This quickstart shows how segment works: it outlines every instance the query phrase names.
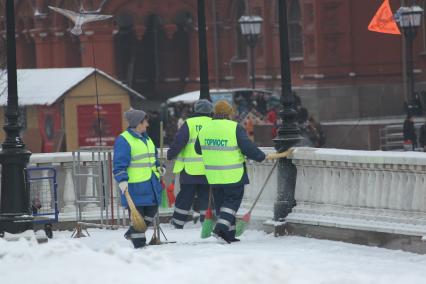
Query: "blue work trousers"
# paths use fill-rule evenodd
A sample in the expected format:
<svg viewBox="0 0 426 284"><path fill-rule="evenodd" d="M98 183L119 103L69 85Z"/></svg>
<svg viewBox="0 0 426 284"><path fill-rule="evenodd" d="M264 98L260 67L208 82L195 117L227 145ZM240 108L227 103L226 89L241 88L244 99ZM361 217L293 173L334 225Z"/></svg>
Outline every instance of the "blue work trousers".
<svg viewBox="0 0 426 284"><path fill-rule="evenodd" d="M146 244L146 238L145 233L139 232L135 230L133 226L130 226L126 233L124 235L126 239L130 239L132 242L134 246L134 248L140 248L145 246ZM142 215L147 226L151 225L158 210L158 205L153 205L155 206L140 206L136 207L139 213ZM130 216L130 209L129 211L129 218Z"/></svg>
<svg viewBox="0 0 426 284"><path fill-rule="evenodd" d="M241 204L244 193L244 186L242 183L241 185L221 187L222 186L213 186L213 190L214 204L217 218L217 222L214 230L215 232L222 231L226 235L228 239L235 239L236 227L235 228L236 220L236 214Z"/></svg>
<svg viewBox="0 0 426 284"><path fill-rule="evenodd" d="M177 228L182 228L187 221L188 217L191 213L190 211L192 204L193 206L195 196L197 197L194 206L199 210L200 216L200 221L203 222L204 220L206 211L208 207L209 193L209 184L180 184L180 190L176 197L174 213L173 212L172 224Z"/></svg>

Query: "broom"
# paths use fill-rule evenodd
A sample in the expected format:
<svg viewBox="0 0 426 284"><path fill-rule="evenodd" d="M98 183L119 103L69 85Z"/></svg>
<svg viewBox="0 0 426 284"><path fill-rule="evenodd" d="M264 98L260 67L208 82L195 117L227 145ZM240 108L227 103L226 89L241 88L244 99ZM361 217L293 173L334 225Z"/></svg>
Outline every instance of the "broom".
<svg viewBox="0 0 426 284"><path fill-rule="evenodd" d="M153 227L154 231L151 239L149 243L149 245L160 245L166 243L175 243L175 241L169 241L160 226L159 209L159 207L155 216L153 222ZM165 172L161 173L160 171L160 181L162 188L162 196L161 207L163 208L167 208L168 203L167 199L167 195L163 178ZM163 150L164 146L163 141L163 121L161 121L160 124L160 161L163 161ZM153 191L156 203L160 206L159 202L158 201L157 196L154 191ZM166 242L161 241L160 236L160 232L164 237L166 241Z"/></svg>
<svg viewBox="0 0 426 284"><path fill-rule="evenodd" d="M168 203L168 197L165 184L163 179L161 177L161 181L160 184L161 182L162 191L161 204L161 208L166 208L170 207L168 205L169 201Z"/></svg>
<svg viewBox="0 0 426 284"><path fill-rule="evenodd" d="M153 224L153 229L154 231L150 243L149 241L149 245L159 245L162 243L160 238L159 219L159 211L160 205L163 209L167 207L167 197L163 196L165 195L165 184L163 178L164 173L160 172L160 182L162 190L161 195L161 205L159 202L153 188L153 192L155 199L155 200L158 206L156 214L154 217ZM163 161L163 145L164 147L163 140L163 121L160 121L160 159L159 157L160 163L160 167Z"/></svg>
<svg viewBox="0 0 426 284"><path fill-rule="evenodd" d="M209 191L209 193L208 208L206 212L205 218L203 224L202 223L201 237L202 239L210 237L213 230L213 216L211 206L211 201L212 189L210 186Z"/></svg>
<svg viewBox="0 0 426 284"><path fill-rule="evenodd" d="M127 189L124 193L126 199L130 210L130 218L132 222L133 225L132 225L135 230L139 232L144 232L147 230L147 226L143 218L137 209Z"/></svg>
<svg viewBox="0 0 426 284"><path fill-rule="evenodd" d="M174 192L174 179L169 185L167 188L167 194L168 202L168 206L171 207L174 205L176 198Z"/></svg>
<svg viewBox="0 0 426 284"><path fill-rule="evenodd" d="M261 188L258 194L249 210L242 218L237 221L236 226L236 237L240 236L245 230L251 218L251 213L260 197L266 186L272 174L278 163L278 161L276 161L273 166ZM269 154L269 159L274 159L285 158L293 152L293 149L290 149L286 151L281 153L277 153Z"/></svg>

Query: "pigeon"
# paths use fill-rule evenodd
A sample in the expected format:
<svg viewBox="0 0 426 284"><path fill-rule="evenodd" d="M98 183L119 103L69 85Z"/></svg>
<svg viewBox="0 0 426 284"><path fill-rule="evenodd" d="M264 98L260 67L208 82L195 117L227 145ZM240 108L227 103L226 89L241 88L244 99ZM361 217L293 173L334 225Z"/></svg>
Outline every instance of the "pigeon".
<svg viewBox="0 0 426 284"><path fill-rule="evenodd" d="M71 33L77 36L81 35L82 33L82 27L85 23L104 20L108 19L114 16L110 15L103 15L97 14L98 12L99 11L81 12L80 13L65 9L49 6L48 6L50 9L63 15L73 21L75 25L74 26L71 31Z"/></svg>

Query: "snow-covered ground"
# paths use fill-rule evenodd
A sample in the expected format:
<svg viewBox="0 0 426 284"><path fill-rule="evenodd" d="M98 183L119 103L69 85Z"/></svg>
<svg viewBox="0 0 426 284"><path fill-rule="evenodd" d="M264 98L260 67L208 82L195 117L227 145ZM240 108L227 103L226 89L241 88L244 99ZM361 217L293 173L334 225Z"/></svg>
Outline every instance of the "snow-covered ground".
<svg viewBox="0 0 426 284"><path fill-rule="evenodd" d="M124 229L114 231L89 228L90 238L70 239L71 232L54 232L54 238L47 243L39 245L34 241L23 240L10 242L0 239L0 284L21 283L41 284L57 283L65 284L148 283L168 283L172 284L189 283L218 283L223 284L244 283L281 283L331 283L335 284L352 283L405 283L426 283L426 255L419 255L405 252L299 237L287 236L277 238L260 231L247 231L241 238L241 242L228 245L218 243L215 238L199 239L200 228L193 225L183 230L175 230L166 224L162 226L169 240L177 241L177 243L157 246L151 246L135 251L128 240L123 239Z"/></svg>

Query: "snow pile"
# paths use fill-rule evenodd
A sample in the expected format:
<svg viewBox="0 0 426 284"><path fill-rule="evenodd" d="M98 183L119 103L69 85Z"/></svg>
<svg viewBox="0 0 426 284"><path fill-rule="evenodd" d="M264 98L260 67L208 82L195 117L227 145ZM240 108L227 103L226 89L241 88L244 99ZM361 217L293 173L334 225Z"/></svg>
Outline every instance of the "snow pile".
<svg viewBox="0 0 426 284"><path fill-rule="evenodd" d="M16 242L6 242L0 238L0 284L15 283L53 283L70 284L87 283L91 284L120 283L171 283L176 284L187 283L299 283L303 284L322 283L338 284L345 283L425 283L426 275L426 256L403 252L299 237L282 237L276 238L259 231L247 231L242 237L242 242L229 245L220 244L213 238L203 240L199 238L200 228L193 226L182 231L163 225L163 229L169 239L178 243L147 247L139 250L134 250L129 242L123 238L124 230L111 231L107 230L89 229L91 237L76 239L70 239L71 232L55 232L54 239L40 246L34 241L21 240Z"/></svg>

